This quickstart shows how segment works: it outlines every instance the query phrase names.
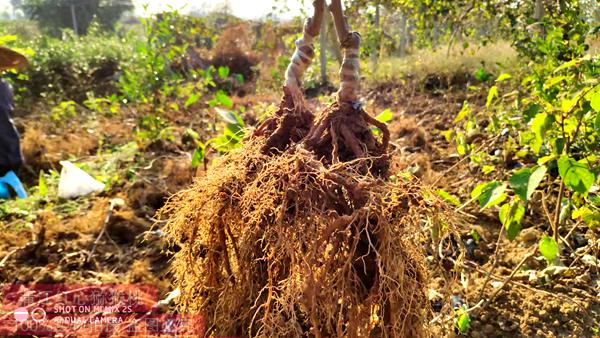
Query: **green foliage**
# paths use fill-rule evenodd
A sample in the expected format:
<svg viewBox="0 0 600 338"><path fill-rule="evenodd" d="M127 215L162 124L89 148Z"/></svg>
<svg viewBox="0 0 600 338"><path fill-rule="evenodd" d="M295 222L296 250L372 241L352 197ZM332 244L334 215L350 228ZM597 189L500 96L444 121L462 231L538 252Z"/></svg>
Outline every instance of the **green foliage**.
<svg viewBox="0 0 600 338"><path fill-rule="evenodd" d="M452 204L456 206L460 206L462 204L459 198L453 195L442 189L438 189L437 191L436 189L436 194L441 197L441 198L447 202Z"/></svg>
<svg viewBox="0 0 600 338"><path fill-rule="evenodd" d="M174 136L172 132L172 128L167 120L157 115L153 114L149 114L142 117L138 122L137 130L135 132L137 143L143 147L159 141L174 141Z"/></svg>
<svg viewBox="0 0 600 338"><path fill-rule="evenodd" d="M590 227L597 227L600 214L594 201L599 199L593 187L597 181L596 175L600 136L600 58L596 55L585 55L589 27L577 13L578 9L576 2L564 1L565 7L560 9L564 16L559 17L552 14L544 18L537 33L519 31L516 25L511 28L515 43L523 55L531 60L520 79L520 86L514 91L504 92L515 80L511 74L502 73L488 91L485 111L475 115L465 102L455 121L459 128L446 132L447 138L455 136L458 154L469 155L472 165L486 175L493 171L491 167L498 169L499 181L484 182L475 187L471 194L472 200L478 200L481 209L500 204L499 218L510 241L519 234L528 207L538 207L530 202L543 181L552 182L558 179L565 186L565 191L559 189L560 184L544 186L545 194L555 194L559 217L550 224L553 231L570 217L583 219ZM475 146L467 142L465 136L471 133L498 135L501 143L492 155L472 152ZM554 238L545 237L540 244L540 251L550 262L560 254ZM484 118L488 123L477 123Z"/></svg>
<svg viewBox="0 0 600 338"><path fill-rule="evenodd" d="M51 113L50 118L55 122L67 122L71 118L76 116L76 103L73 101L63 101L56 106L51 109Z"/></svg>
<svg viewBox="0 0 600 338"><path fill-rule="evenodd" d="M471 319L468 312L467 311L467 307L463 305L463 306L455 310L455 325L461 334L466 334L470 328Z"/></svg>
<svg viewBox="0 0 600 338"><path fill-rule="evenodd" d="M171 33L170 27L176 22L179 16L178 12L170 12L160 16L160 20L142 19L142 25L144 29L145 41L138 41L134 48L137 59L136 67L124 70L123 75L120 79L120 89L129 101L152 102L155 110L159 103L161 95L169 95L173 89L169 84L181 78L177 73L173 72L170 66L175 57L182 54L187 46L177 44L175 35Z"/></svg>
<svg viewBox="0 0 600 338"><path fill-rule="evenodd" d="M222 155L227 153L237 148L241 147L245 129L245 124L243 120L237 112L233 111L216 108L218 116L224 125L224 128L222 134L207 141L207 145L209 145L216 150Z"/></svg>
<svg viewBox="0 0 600 338"><path fill-rule="evenodd" d="M541 254L542 254L549 264L552 264L558 256L559 252L558 243L552 237L546 236L541 239L539 246L539 250Z"/></svg>
<svg viewBox="0 0 600 338"><path fill-rule="evenodd" d="M134 6L131 0L88 0L84 1L62 0L23 0L20 7L29 18L38 21L45 31L56 36L60 35L62 29L69 28L74 29L73 14L76 18L78 33L83 34L87 33L94 19L106 30L111 30L124 12L133 10Z"/></svg>
<svg viewBox="0 0 600 338"><path fill-rule="evenodd" d="M185 98L183 105L186 109L192 107L209 90L220 89L215 96L216 100L212 106L225 103L229 98L225 91L231 90L236 86L243 84L244 78L238 74L232 74L228 67L217 67L210 66L205 69L187 69L182 66L186 64L189 51L196 46L211 47L217 35L214 28L209 28L204 19L180 15L178 11L160 13L153 17L142 19L142 23L144 39L129 38L134 42L134 58L131 67L124 69L122 75L119 79L119 87L128 102L151 103L155 114L160 110L163 103L175 98Z"/></svg>
<svg viewBox="0 0 600 338"><path fill-rule="evenodd" d="M120 103L118 97L114 94L107 97L101 98L95 97L93 93L89 91L88 98L82 103L85 107L94 112L98 112L107 116L112 116L116 114L120 108Z"/></svg>
<svg viewBox="0 0 600 338"><path fill-rule="evenodd" d="M390 109L385 109L384 111L379 114L375 117L378 121L385 123L389 123L393 118L393 114Z"/></svg>
<svg viewBox="0 0 600 338"><path fill-rule="evenodd" d="M233 108L233 102L231 98L222 90L218 90L215 94L213 99L208 102L209 106L214 107L218 106L222 106L227 108L229 109Z"/></svg>
<svg viewBox="0 0 600 338"><path fill-rule="evenodd" d="M596 179L594 173L590 171L587 164L578 162L566 155L562 155L557 161L558 165L559 173L563 180L566 186L577 192L584 194L588 192Z"/></svg>
<svg viewBox="0 0 600 338"><path fill-rule="evenodd" d="M133 50L130 46L131 41L126 41L116 36L103 33L96 26L92 26L88 35L79 37L67 33L60 39L44 36L31 41L17 41L11 44L11 48L18 47L29 56L30 66L22 73L9 74L9 78L13 80L18 94L24 98L46 98L58 101L65 100L71 100L82 102L87 99L90 92L97 97L101 97L111 95L117 91L115 79L115 75L123 69L131 68L134 58Z"/></svg>
<svg viewBox="0 0 600 338"><path fill-rule="evenodd" d="M544 166L540 166L536 168L523 168L517 171L509 178L509 182L510 186L518 197L524 202L528 201L544 178L548 168Z"/></svg>
<svg viewBox="0 0 600 338"><path fill-rule="evenodd" d="M504 204L500 209L499 214L499 219L506 231L507 237L511 241L515 239L521 229L521 224L525 211L525 209L521 203L520 204L518 200L514 200L509 203Z"/></svg>
<svg viewBox="0 0 600 338"><path fill-rule="evenodd" d="M474 74L475 78L479 81L484 82L490 81L493 77L493 74L490 73L483 68L479 68Z"/></svg>
<svg viewBox="0 0 600 338"><path fill-rule="evenodd" d="M479 185L472 190L471 197L473 199L477 199L481 208L484 209L501 203L505 200L507 196L505 192L508 185L495 181L487 183L483 183Z"/></svg>

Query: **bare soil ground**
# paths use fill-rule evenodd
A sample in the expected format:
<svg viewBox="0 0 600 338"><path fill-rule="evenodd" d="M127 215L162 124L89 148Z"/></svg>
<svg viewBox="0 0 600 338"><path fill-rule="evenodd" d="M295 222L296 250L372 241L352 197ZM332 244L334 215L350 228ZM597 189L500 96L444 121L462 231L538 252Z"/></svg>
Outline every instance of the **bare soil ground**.
<svg viewBox="0 0 600 338"><path fill-rule="evenodd" d="M198 115L179 113L166 116L175 126L176 141L171 144L153 144L141 150L132 163L131 175L96 197L76 199L69 210L49 206L26 227L17 217L0 220L0 283L150 283L158 286L162 297L171 290L169 270L170 253L165 248L160 229L162 223L153 218L155 213L171 194L190 185L196 172L190 165L190 147L182 142L181 134ZM598 326L600 319L600 294L599 267L582 260L577 248L594 239L584 228L574 230L571 240L573 249L564 262L566 266L573 265L575 273L568 275L558 272L540 277L531 271L544 269L545 262L535 254L527 259L523 269L517 273L492 302L471 312L472 321L469 337L594 337L590 327ZM373 88L366 90L369 114L375 115L388 107L395 113L390 127L394 158L392 171L409 169L424 182L459 196L466 196L478 182L467 161L461 162L452 145L446 141L440 132L449 129L464 100L469 100L478 110L486 99L480 91L466 91L461 83L440 89L412 81L404 85ZM75 121L66 126L51 126L34 115L19 119L18 123L23 132L23 146L30 170L22 173L28 185L37 185L37 172L59 167L58 161L73 157L82 161L97 158L99 147L123 145L133 140L132 132L138 115L135 111L123 110L114 117ZM445 243L453 253L454 258L445 269L454 275L452 282L433 276L429 287L433 317L440 307L459 302L474 306L480 299L479 294L489 269L501 225L494 214L480 211L474 205L464 208L465 224L461 232L463 243ZM533 228L524 230L513 243L503 239L499 263L485 292L487 296L537 244L542 233ZM253 110L257 103L278 103L280 97L273 95L260 95L236 99L236 103L246 105L248 109L248 123L253 124L260 113ZM436 336L455 336L452 324L438 317L431 326ZM118 207L108 220L110 199L119 198L125 201L124 206ZM474 244L470 242L468 252L464 248L473 229L482 238ZM107 230L92 254L92 248L103 227ZM315 98L310 102L318 111L324 107ZM424 250L438 250L427 243L423 243ZM433 272L440 266L431 266Z"/></svg>

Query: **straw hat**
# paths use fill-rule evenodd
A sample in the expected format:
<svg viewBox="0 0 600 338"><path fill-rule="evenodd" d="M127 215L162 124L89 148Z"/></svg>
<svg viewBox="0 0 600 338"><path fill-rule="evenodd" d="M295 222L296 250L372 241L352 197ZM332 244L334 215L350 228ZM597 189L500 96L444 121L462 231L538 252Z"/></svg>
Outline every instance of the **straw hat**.
<svg viewBox="0 0 600 338"><path fill-rule="evenodd" d="M19 69L23 68L27 66L28 62L25 56L10 49L0 46L0 71L4 70L13 69Z"/></svg>

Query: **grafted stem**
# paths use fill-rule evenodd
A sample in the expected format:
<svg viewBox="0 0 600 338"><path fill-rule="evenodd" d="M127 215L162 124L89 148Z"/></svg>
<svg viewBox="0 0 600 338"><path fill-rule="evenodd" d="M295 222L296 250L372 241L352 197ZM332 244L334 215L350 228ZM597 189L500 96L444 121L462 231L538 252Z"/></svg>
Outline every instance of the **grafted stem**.
<svg viewBox="0 0 600 338"><path fill-rule="evenodd" d="M316 0L313 2L314 10L313 17L306 20L303 30L303 35L300 39L296 40L296 48L286 72L285 86L291 91L295 99L301 98L302 79L306 70L311 64L315 56L314 41L315 37L319 35L325 7L325 0Z"/></svg>
<svg viewBox="0 0 600 338"><path fill-rule="evenodd" d="M284 94L278 110L275 115L268 119L255 130L254 137L264 136L267 140L261 150L264 154L282 151L290 145L299 141L308 133L313 124L313 114L305 107L302 89L302 79L306 70L311 64L315 54L313 41L320 31L325 9L325 0L316 0L313 3L314 11L313 17L307 19L303 28L303 36L296 41L296 48L286 72L285 84L283 88Z"/></svg>
<svg viewBox="0 0 600 338"><path fill-rule="evenodd" d="M343 50L343 59L340 71L340 88L338 92L338 100L341 102L354 102L358 101L358 94L360 87L360 76L359 72L360 64L360 34L356 32L351 32L347 21L342 9L341 0L333 0L329 8L332 15L339 41Z"/></svg>

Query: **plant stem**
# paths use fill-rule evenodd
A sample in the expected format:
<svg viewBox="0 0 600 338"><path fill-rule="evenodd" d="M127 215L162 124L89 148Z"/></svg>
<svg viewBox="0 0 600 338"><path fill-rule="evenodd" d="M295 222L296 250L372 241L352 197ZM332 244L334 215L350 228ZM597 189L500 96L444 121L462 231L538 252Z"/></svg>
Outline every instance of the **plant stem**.
<svg viewBox="0 0 600 338"><path fill-rule="evenodd" d="M564 179L561 177L559 192L558 198L555 210L554 221L552 225L553 233L554 240L558 243L558 230L560 219L560 215L562 204L562 200L564 196L565 188L565 186Z"/></svg>
<svg viewBox="0 0 600 338"><path fill-rule="evenodd" d="M489 299L489 302L492 302L499 293L514 276L521 267L526 261L528 259L534 256L537 251L537 247L534 247L533 250L524 257L523 258L517 265L513 270L509 276L502 282L501 286L496 289L493 293Z"/></svg>
<svg viewBox="0 0 600 338"><path fill-rule="evenodd" d="M356 32L351 32L346 17L343 12L341 0L332 0L329 9L333 18L334 24L342 50L344 54L343 60L340 69L340 88L338 92L338 102L357 102L360 85L360 76L359 72L360 64L360 44L361 40L360 35Z"/></svg>
<svg viewBox="0 0 600 338"><path fill-rule="evenodd" d="M493 256L493 261L492 266L488 272L486 276L486 278L480 290L478 299L483 299L483 294L484 296L485 289L490 280L495 269L498 263L498 257L500 245L505 226L503 224L498 235L498 237L496 243L495 250Z"/></svg>
<svg viewBox="0 0 600 338"><path fill-rule="evenodd" d="M599 85L595 85L582 92L578 99L569 110L567 113L561 116L561 126L563 137L566 141L565 145L562 152L563 155L568 155L571 146L577 137L578 134L583 123L583 119L584 115L580 116L574 133L571 138L567 137L564 127L564 121L566 117L574 113L582 99L590 92ZM553 237L556 243L559 243L559 238L558 231L560 220L560 214L562 207L562 200L564 196L565 192L565 187L564 178L561 177L559 193L558 199L556 203L555 213L554 217L554 221L552 225L553 231Z"/></svg>

